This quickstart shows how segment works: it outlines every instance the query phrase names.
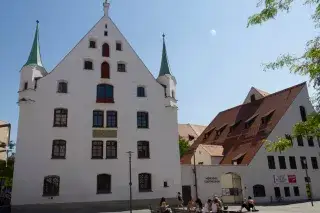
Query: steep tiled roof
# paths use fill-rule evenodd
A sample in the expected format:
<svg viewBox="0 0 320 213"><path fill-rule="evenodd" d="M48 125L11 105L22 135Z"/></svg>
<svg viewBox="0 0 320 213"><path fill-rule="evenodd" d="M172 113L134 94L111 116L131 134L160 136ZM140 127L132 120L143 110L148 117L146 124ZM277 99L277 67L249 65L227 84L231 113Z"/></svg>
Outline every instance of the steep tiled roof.
<svg viewBox="0 0 320 213"><path fill-rule="evenodd" d="M265 96L269 95L269 93L261 90L254 87L253 88L258 91L261 95L265 97Z"/></svg>
<svg viewBox="0 0 320 213"><path fill-rule="evenodd" d="M178 131L180 136L187 140L189 139L189 135L194 137L195 138L196 138L201 135L201 133L205 130L206 126L191 124L179 124L178 127Z"/></svg>
<svg viewBox="0 0 320 213"><path fill-rule="evenodd" d="M218 157L222 157L223 155L223 146L217 145L209 145L201 144L198 146L202 146L202 148L208 152L210 156Z"/></svg>
<svg viewBox="0 0 320 213"><path fill-rule="evenodd" d="M224 149L224 157L221 162L221 164L231 164L234 159L241 155L244 158L237 164L249 164L262 145L264 139L266 139L271 132L300 92L306 84L305 82L286 89L269 95L265 97L249 103L237 106L221 112L217 115L204 131L198 138L191 147L190 152L181 159L182 164L190 164L193 151L200 144L222 145ZM262 118L266 118L268 115L271 116L270 121L265 124L262 124Z"/></svg>

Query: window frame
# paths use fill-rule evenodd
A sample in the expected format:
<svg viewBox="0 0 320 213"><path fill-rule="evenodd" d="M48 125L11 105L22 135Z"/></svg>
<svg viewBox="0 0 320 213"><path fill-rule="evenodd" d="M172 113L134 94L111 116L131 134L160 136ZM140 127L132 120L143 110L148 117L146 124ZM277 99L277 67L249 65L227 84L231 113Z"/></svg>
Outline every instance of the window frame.
<svg viewBox="0 0 320 213"><path fill-rule="evenodd" d="M83 69L86 70L94 70L94 65L92 60L90 59L85 59L84 62ZM91 65L91 69L90 67Z"/></svg>
<svg viewBox="0 0 320 213"><path fill-rule="evenodd" d="M101 52L102 56L102 57L106 57L109 58L110 56L110 45L108 43L104 42L102 46L102 54Z"/></svg>
<svg viewBox="0 0 320 213"><path fill-rule="evenodd" d="M298 135L297 138L297 145L301 147L305 146L304 145L304 140L302 135Z"/></svg>
<svg viewBox="0 0 320 213"><path fill-rule="evenodd" d="M297 169L297 166L295 156L289 156L289 159L290 169Z"/></svg>
<svg viewBox="0 0 320 213"><path fill-rule="evenodd" d="M271 169L276 169L276 165L274 156L267 156L268 164L268 168Z"/></svg>
<svg viewBox="0 0 320 213"><path fill-rule="evenodd" d="M106 112L106 128L118 128L118 120L117 111L113 110L109 110L107 111Z"/></svg>
<svg viewBox="0 0 320 213"><path fill-rule="evenodd" d="M253 191L254 197L266 197L266 194L264 185L260 184L257 184L253 186ZM261 190L263 191L258 191Z"/></svg>
<svg viewBox="0 0 320 213"><path fill-rule="evenodd" d="M101 76L102 79L110 79L110 65L107 61L103 61L101 64L100 68ZM103 66L105 65L106 67Z"/></svg>
<svg viewBox="0 0 320 213"><path fill-rule="evenodd" d="M117 141L112 140L108 140L107 142L106 140L106 155L105 159L116 159L118 158L117 153ZM114 151L114 154L108 155L110 151L111 152Z"/></svg>
<svg viewBox="0 0 320 213"><path fill-rule="evenodd" d="M295 196L297 197L300 196L300 191L298 186L293 186L294 197Z"/></svg>
<svg viewBox="0 0 320 213"><path fill-rule="evenodd" d="M250 102L256 101L255 93L254 95L253 93L250 97Z"/></svg>
<svg viewBox="0 0 320 213"><path fill-rule="evenodd" d="M120 61L118 62L117 63L117 72L119 72L123 73L127 72L127 64L125 62L121 61ZM123 69L121 69L122 66Z"/></svg>
<svg viewBox="0 0 320 213"><path fill-rule="evenodd" d="M304 106L299 106L300 113L301 119L303 122L307 121L307 114L306 110Z"/></svg>
<svg viewBox="0 0 320 213"><path fill-rule="evenodd" d="M279 168L283 170L283 169L287 169L286 163L285 156L278 156L279 166Z"/></svg>
<svg viewBox="0 0 320 213"><path fill-rule="evenodd" d="M89 48L91 49L95 49L97 47L97 43L96 40L92 39L89 39ZM91 43L92 42L94 43ZM94 45L91 45L92 44Z"/></svg>
<svg viewBox="0 0 320 213"><path fill-rule="evenodd" d="M45 176L43 182L43 189L42 196L45 197L50 197L59 196L60 186L60 177L56 175L47 175L49 176ZM56 180L57 184L54 184L54 179ZM48 188L48 190L45 189ZM50 182L49 180L50 178Z"/></svg>
<svg viewBox="0 0 320 213"><path fill-rule="evenodd" d="M92 141L91 152L91 159L103 159L103 141L99 140L94 140ZM97 153L101 152L101 155L100 155Z"/></svg>
<svg viewBox="0 0 320 213"><path fill-rule="evenodd" d="M316 170L320 168L319 167L317 157L311 157L311 160L312 168Z"/></svg>
<svg viewBox="0 0 320 213"><path fill-rule="evenodd" d="M291 197L290 187L286 186L284 188L284 193L285 197Z"/></svg>
<svg viewBox="0 0 320 213"><path fill-rule="evenodd" d="M142 97L147 97L146 94L146 88L143 86L138 86L137 89L137 97L144 98Z"/></svg>
<svg viewBox="0 0 320 213"><path fill-rule="evenodd" d="M52 141L52 148L51 159L66 159L66 141L61 139L56 139ZM55 147L57 147L59 151L57 152L55 152ZM63 148L64 146L64 150Z"/></svg>
<svg viewBox="0 0 320 213"><path fill-rule="evenodd" d="M314 141L312 136L308 136L307 139L309 148L310 147L314 147L315 146Z"/></svg>
<svg viewBox="0 0 320 213"><path fill-rule="evenodd" d="M114 103L114 86L110 84L102 83L100 84L98 84L96 88L96 103ZM113 94L109 97L107 96L109 96L108 93ZM103 93L101 95L100 93L102 89ZM109 88L112 91L108 91Z"/></svg>
<svg viewBox="0 0 320 213"><path fill-rule="evenodd" d="M122 45L123 46L121 41L116 41L116 51L123 51ZM120 49L118 48L119 46L117 45L120 45Z"/></svg>
<svg viewBox="0 0 320 213"><path fill-rule="evenodd" d="M151 192L152 190L152 175L149 173L139 173L138 176L138 184L139 192Z"/></svg>
<svg viewBox="0 0 320 213"><path fill-rule="evenodd" d="M112 176L109 174L104 173L102 174L98 174L97 177L97 192L95 193L100 194L109 194L113 192L111 192L112 186ZM103 178L107 178L105 180L101 179ZM102 184L106 186L102 186L99 184Z"/></svg>
<svg viewBox="0 0 320 213"><path fill-rule="evenodd" d="M140 129L149 129L149 113L145 111L138 111L137 114L137 128Z"/></svg>
<svg viewBox="0 0 320 213"><path fill-rule="evenodd" d="M25 81L23 85L23 90L27 90L28 88L28 81Z"/></svg>
<svg viewBox="0 0 320 213"><path fill-rule="evenodd" d="M280 187L276 186L275 188L274 186L274 190L275 198L277 198L281 197L281 191ZM279 196L277 196L277 192L279 192Z"/></svg>
<svg viewBox="0 0 320 213"><path fill-rule="evenodd" d="M302 170L303 169L308 169L308 165L307 158L304 156L300 156L300 161ZM304 163L304 159L305 161L307 163Z"/></svg>
<svg viewBox="0 0 320 213"><path fill-rule="evenodd" d="M137 144L137 155L138 159L150 159L150 142L148 141L138 141Z"/></svg>
<svg viewBox="0 0 320 213"><path fill-rule="evenodd" d="M93 117L92 127L97 128L103 128L104 126L104 111L102 110L93 110L92 119ZM98 121L100 118L101 120L101 124L98 123L100 122L96 122L94 121ZM95 119L99 119L97 120Z"/></svg>
<svg viewBox="0 0 320 213"><path fill-rule="evenodd" d="M53 127L68 127L68 109L66 108L56 108L55 107L54 112ZM64 118L61 116L65 116L65 123L61 121ZM59 117L60 122L57 122L58 119L57 116L60 115L60 119ZM58 114L58 110L62 111ZM57 124L58 123L60 124Z"/></svg>
<svg viewBox="0 0 320 213"><path fill-rule="evenodd" d="M104 36L108 36L108 31L106 29L104 32Z"/></svg>
<svg viewBox="0 0 320 213"><path fill-rule="evenodd" d="M68 82L64 80L59 80L57 83L57 93L62 94L67 94L68 92ZM62 85L64 86L61 86Z"/></svg>

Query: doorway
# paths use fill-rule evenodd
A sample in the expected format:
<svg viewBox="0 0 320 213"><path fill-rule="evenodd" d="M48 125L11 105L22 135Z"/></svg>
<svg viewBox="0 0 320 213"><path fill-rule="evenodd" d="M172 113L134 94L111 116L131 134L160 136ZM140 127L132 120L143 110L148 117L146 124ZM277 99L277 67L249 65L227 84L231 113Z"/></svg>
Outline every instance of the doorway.
<svg viewBox="0 0 320 213"><path fill-rule="evenodd" d="M182 188L182 194L183 202L185 203L182 203L186 206L191 199L191 186L189 185L183 185Z"/></svg>
<svg viewBox="0 0 320 213"><path fill-rule="evenodd" d="M241 178L238 174L232 173L226 173L221 176L221 182L222 194L222 198L223 202L228 203L233 203L237 204L242 202L243 200L242 187Z"/></svg>

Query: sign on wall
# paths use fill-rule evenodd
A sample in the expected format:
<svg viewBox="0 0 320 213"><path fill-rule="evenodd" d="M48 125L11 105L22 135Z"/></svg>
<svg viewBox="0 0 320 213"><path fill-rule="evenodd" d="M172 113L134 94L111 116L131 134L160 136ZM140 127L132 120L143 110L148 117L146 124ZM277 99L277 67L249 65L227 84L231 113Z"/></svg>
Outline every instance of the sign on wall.
<svg viewBox="0 0 320 213"><path fill-rule="evenodd" d="M206 183L220 183L220 180L216 177L206 177L204 181Z"/></svg>
<svg viewBox="0 0 320 213"><path fill-rule="evenodd" d="M278 184L283 183L296 183L296 175L274 175L274 183Z"/></svg>

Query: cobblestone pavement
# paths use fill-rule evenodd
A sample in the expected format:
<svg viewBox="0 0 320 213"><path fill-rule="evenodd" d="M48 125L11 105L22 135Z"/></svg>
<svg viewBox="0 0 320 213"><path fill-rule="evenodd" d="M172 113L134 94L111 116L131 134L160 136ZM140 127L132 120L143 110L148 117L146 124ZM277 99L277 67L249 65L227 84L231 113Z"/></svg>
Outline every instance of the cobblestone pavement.
<svg viewBox="0 0 320 213"><path fill-rule="evenodd" d="M310 203L310 202L295 204L284 205L274 206L257 206L257 209L259 209L259 213L306 213L320 213L320 201L316 201L318 202L314 202L314 206L312 207ZM150 211L148 210L134 210L133 213L150 213ZM228 209L233 210L239 210L239 207L233 206L232 206ZM124 211L126 212L120 212L123 213L129 213L129 211ZM103 213L105 212L100 212Z"/></svg>

